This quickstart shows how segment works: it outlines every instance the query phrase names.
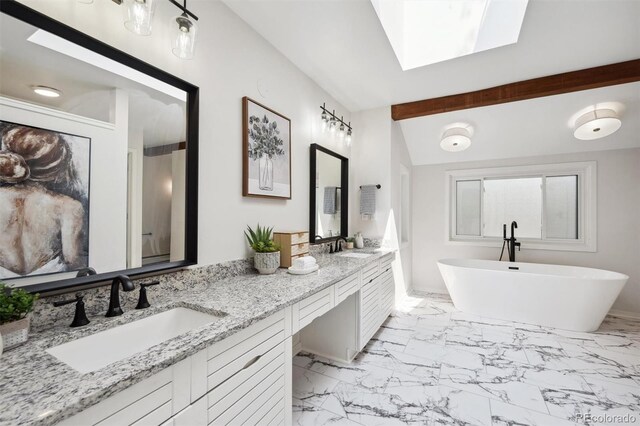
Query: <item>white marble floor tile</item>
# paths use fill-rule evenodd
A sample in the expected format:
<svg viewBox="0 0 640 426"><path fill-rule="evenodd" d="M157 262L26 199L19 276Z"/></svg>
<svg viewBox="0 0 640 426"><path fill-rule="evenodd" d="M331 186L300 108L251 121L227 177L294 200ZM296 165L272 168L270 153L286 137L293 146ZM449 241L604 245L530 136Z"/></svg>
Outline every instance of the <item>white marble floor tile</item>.
<svg viewBox="0 0 640 426"><path fill-rule="evenodd" d="M546 406L541 393L538 387L534 385L522 382L517 375L511 375L509 371L503 371L498 374L489 374L482 371L457 368L443 365L441 369L439 385L444 385L470 392L475 394L544 413L548 413Z"/></svg>
<svg viewBox="0 0 640 426"><path fill-rule="evenodd" d="M352 363L346 364L330 360L320 357L314 357L310 364L308 364L307 369L320 374L345 382L360 386L373 391L384 391L392 375L392 370L387 369L371 365Z"/></svg>
<svg viewBox="0 0 640 426"><path fill-rule="evenodd" d="M372 392L360 387L345 383L340 383L323 404L322 408L346 417L351 420L366 425L387 425L426 424L429 418L429 412L428 407L417 404L408 404L393 394Z"/></svg>
<svg viewBox="0 0 640 426"><path fill-rule="evenodd" d="M491 407L492 421L493 426L574 426L578 424L565 419L554 417L543 413L512 405L496 400L491 399L490 403Z"/></svg>
<svg viewBox="0 0 640 426"><path fill-rule="evenodd" d="M608 317L596 333L581 333L475 316L457 312L449 299L441 296L407 297L351 364L339 363L309 354L300 354L294 358L294 420L297 425L341 424L346 425L384 425L555 426L609 424L640 424L640 321Z"/></svg>
<svg viewBox="0 0 640 426"><path fill-rule="evenodd" d="M411 339L407 345L404 352L408 354L425 358L463 368L484 368L483 357L477 353L425 342L415 339Z"/></svg>
<svg viewBox="0 0 640 426"><path fill-rule="evenodd" d="M293 425L300 426L321 426L326 425L349 426L360 426L360 424L321 408L295 398L293 400Z"/></svg>
<svg viewBox="0 0 640 426"><path fill-rule="evenodd" d="M316 405L321 405L333 389L338 385L339 381L335 379L297 366L293 366L293 396L303 401Z"/></svg>

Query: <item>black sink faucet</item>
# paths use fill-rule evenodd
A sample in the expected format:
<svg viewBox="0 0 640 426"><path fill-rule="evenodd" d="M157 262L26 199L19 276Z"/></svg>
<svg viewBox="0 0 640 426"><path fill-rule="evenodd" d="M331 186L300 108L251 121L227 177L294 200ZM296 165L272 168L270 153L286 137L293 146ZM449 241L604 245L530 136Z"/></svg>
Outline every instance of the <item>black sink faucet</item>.
<svg viewBox="0 0 640 426"><path fill-rule="evenodd" d="M345 237L339 236L335 241L335 247L334 252L341 252L342 250L342 245L341 241L343 241L346 243L347 241Z"/></svg>
<svg viewBox="0 0 640 426"><path fill-rule="evenodd" d="M113 280L111 286L109 307L105 317L112 317L122 315L123 311L120 305L120 300L119 293L120 285L122 285L123 291L133 291L135 287L133 283L129 277L125 275L117 275Z"/></svg>
<svg viewBox="0 0 640 426"><path fill-rule="evenodd" d="M515 262L515 252L516 246L520 252L521 243L517 241L514 235L515 230L518 226L516 221L512 221L511 226L511 233L510 237L507 241L509 257L509 262Z"/></svg>

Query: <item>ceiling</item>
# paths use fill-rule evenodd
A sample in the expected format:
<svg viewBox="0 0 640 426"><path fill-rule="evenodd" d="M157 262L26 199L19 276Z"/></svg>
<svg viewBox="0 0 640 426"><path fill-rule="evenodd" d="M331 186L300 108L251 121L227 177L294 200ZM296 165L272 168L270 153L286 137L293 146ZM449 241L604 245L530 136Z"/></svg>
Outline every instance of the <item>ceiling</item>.
<svg viewBox="0 0 640 426"><path fill-rule="evenodd" d="M333 0L264 0L260 1L224 0L229 7L303 71L350 111L364 110L388 105L470 91L537 77L640 58L640 1L634 0L554 0L529 0L518 43L406 71L402 70L386 36L370 0L337 1Z"/></svg>
<svg viewBox="0 0 640 426"><path fill-rule="evenodd" d="M413 164L419 165L497 159L516 158L543 155L640 147L640 82L522 101L433 115L399 121ZM595 107L615 109L622 121L622 126L616 133L601 139L585 141L573 137L573 124L579 116ZM466 151L452 153L442 150L439 145L443 131L455 122L469 124L472 129L472 144Z"/></svg>
<svg viewBox="0 0 640 426"><path fill-rule="evenodd" d="M186 105L173 97L108 71L28 41L27 39L35 32L36 28L0 13L0 94L9 97L110 123L114 89L123 89L129 94L129 121L143 127L144 146L157 146L184 141L186 130ZM56 88L62 92L62 96L55 98L43 97L34 93L31 86L42 85Z"/></svg>

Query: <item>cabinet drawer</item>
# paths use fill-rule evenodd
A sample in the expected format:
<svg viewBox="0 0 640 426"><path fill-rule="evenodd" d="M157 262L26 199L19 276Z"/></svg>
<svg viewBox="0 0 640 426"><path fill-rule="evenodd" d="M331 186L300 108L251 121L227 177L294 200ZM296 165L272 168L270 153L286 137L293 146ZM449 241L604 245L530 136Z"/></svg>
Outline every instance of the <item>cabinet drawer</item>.
<svg viewBox="0 0 640 426"><path fill-rule="evenodd" d="M251 374L244 378L235 377L225 382L208 394L208 418L210 423L221 425L230 423L241 424L254 414L275 394L281 395L284 400L284 372L285 368L284 343L281 344L268 353L265 357L256 363L257 367Z"/></svg>
<svg viewBox="0 0 640 426"><path fill-rule="evenodd" d="M87 409L76 415L64 420L59 424L64 426L111 425L131 425L142 420L147 416L156 420L158 425L172 416L172 398L173 392L172 369L168 368L155 375L124 390Z"/></svg>
<svg viewBox="0 0 640 426"><path fill-rule="evenodd" d="M278 313L209 348L209 359L207 365L208 376L207 383L207 390L211 390L230 378L237 374L255 370L252 365L256 363L274 347L284 341L285 337L284 313Z"/></svg>
<svg viewBox="0 0 640 426"><path fill-rule="evenodd" d="M354 293L360 290L360 278L359 274L355 274L339 282L335 286L335 305L339 304L349 296Z"/></svg>
<svg viewBox="0 0 640 426"><path fill-rule="evenodd" d="M294 245L294 244L307 243L309 242L309 233L307 232L300 232L298 233L292 233L290 239L291 237L291 244Z"/></svg>
<svg viewBox="0 0 640 426"><path fill-rule="evenodd" d="M307 243L300 243L291 246L291 256L297 256L295 255L305 254L309 252L309 244Z"/></svg>
<svg viewBox="0 0 640 426"><path fill-rule="evenodd" d="M362 284L363 286L370 282L378 275L378 271L379 267L378 262L375 262L371 264L364 267L362 271Z"/></svg>
<svg viewBox="0 0 640 426"><path fill-rule="evenodd" d="M299 302L299 330L311 323L316 318L322 315L334 307L334 286L331 286Z"/></svg>
<svg viewBox="0 0 640 426"><path fill-rule="evenodd" d="M382 273L386 272L386 271L391 269L392 265L394 259L392 255L387 258L382 260L380 260L380 267L379 265L380 271L378 272Z"/></svg>

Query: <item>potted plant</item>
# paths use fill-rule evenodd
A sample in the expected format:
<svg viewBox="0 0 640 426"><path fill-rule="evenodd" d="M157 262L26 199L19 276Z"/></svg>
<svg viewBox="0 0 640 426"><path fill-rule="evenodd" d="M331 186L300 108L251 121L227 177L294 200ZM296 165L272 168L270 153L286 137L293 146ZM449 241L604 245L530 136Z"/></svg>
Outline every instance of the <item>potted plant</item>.
<svg viewBox="0 0 640 426"><path fill-rule="evenodd" d="M22 289L16 288L11 288L0 282L0 334L2 338L4 349L10 349L27 341L30 325L30 318L29 313L32 311L34 303L38 298L38 294L31 294Z"/></svg>
<svg viewBox="0 0 640 426"><path fill-rule="evenodd" d="M350 237L346 239L346 248L348 249L352 249L354 248L355 238L351 237Z"/></svg>
<svg viewBox="0 0 640 426"><path fill-rule="evenodd" d="M260 274L273 274L280 267L280 248L272 239L272 228L262 227L258 224L255 230L248 226L245 235L250 245L255 252L254 261L254 266Z"/></svg>

